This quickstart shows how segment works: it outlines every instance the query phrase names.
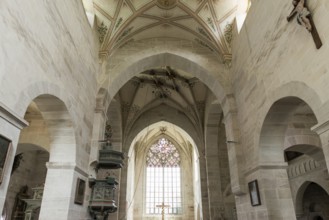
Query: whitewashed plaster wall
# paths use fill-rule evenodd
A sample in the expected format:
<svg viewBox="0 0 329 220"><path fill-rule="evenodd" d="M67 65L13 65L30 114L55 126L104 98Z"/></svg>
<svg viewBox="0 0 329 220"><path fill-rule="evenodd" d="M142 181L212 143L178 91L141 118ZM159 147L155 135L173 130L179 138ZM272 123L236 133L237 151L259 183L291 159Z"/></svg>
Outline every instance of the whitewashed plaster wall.
<svg viewBox="0 0 329 220"><path fill-rule="evenodd" d="M327 23L328 19L329 3L323 0L308 1L309 7L312 13L318 31L323 43L322 49L317 50L310 33L297 23L296 18L288 23L286 19L293 7L290 1L273 1L253 0L250 10L240 33L236 34L233 44L233 57L232 66L233 88L237 103L239 123L241 131L241 141L243 145L243 153L246 159L245 172L255 170L260 164L259 144L261 129L268 111L274 102L284 97L293 96L298 97L306 102L314 112L320 126L314 128L320 136L324 153L328 164L328 129L326 125L329 118L329 89L328 85L329 81L329 64L327 58L329 54L329 27ZM276 215L268 216L264 207L252 208L250 204L249 195L240 196L237 200L240 205L238 207L239 219L282 219L283 209ZM286 175L284 170L271 170L265 171L260 170L247 176L247 182L251 180L273 176L277 176L278 180Z"/></svg>
<svg viewBox="0 0 329 220"><path fill-rule="evenodd" d="M76 138L76 152L72 165L80 168L62 174L59 169L57 174L53 173L52 183L60 185L55 176L72 178L72 183L69 188L70 198L74 197L75 179L79 176L85 178L86 174L83 170L87 172L90 140L95 105L96 87L96 75L99 70L98 57L98 39L88 23L83 6L81 1L44 1L40 0L28 1L14 1L6 0L1 2L0 9L0 30L1 34L0 41L0 96L1 110L7 114L6 121L3 116L0 121L0 133L13 141L13 147L9 160L10 165L13 160L19 135L19 130L25 123L21 121L29 104L34 99L40 95L47 94L53 95L63 101L68 110ZM0 187L0 209L6 194L11 168L6 168L4 180ZM86 207L68 206L79 215L71 218L79 218L87 212ZM14 127L12 121L17 121L18 126ZM73 199L69 201L73 205ZM57 220L60 216L54 216Z"/></svg>

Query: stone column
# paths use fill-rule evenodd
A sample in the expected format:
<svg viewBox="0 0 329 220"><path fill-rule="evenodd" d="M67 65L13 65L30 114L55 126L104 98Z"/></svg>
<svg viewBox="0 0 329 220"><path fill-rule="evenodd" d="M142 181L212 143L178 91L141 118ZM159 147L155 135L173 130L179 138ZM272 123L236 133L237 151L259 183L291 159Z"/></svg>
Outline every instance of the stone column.
<svg viewBox="0 0 329 220"><path fill-rule="evenodd" d="M287 171L287 163L283 163L280 165L277 164L272 166L267 164L263 166L261 165L246 173L248 183L254 180L257 180L258 184L261 206L251 206L250 196L248 194L249 206L249 211L245 210L246 214L249 215L249 219L262 220L296 220L296 216L293 203L290 187Z"/></svg>
<svg viewBox="0 0 329 220"><path fill-rule="evenodd" d="M120 199L118 203L119 204L120 204L118 211L118 213L119 219L123 219L123 220L127 218L127 213L125 212L129 211L127 209L128 204L126 204L127 190L127 181L128 163L128 158L126 158L125 161L125 166L121 169L120 192Z"/></svg>
<svg viewBox="0 0 329 220"><path fill-rule="evenodd" d="M9 149L4 167L2 169L2 182L0 186L0 213L2 213L6 197L6 195L10 179L13 161L15 156L18 142L21 129L28 126L28 122L27 122L22 118L12 111L0 101L0 135L6 138L11 141L11 145Z"/></svg>
<svg viewBox="0 0 329 220"><path fill-rule="evenodd" d="M202 206L203 218L204 220L208 220L210 218L209 207L208 187L207 173L207 169L206 166L207 166L205 157L204 155L200 155L199 161L200 165L200 179L202 202Z"/></svg>
<svg viewBox="0 0 329 220"><path fill-rule="evenodd" d="M224 212L224 208L222 194L221 190L222 190L220 174L220 166L218 146L218 126L214 127L207 126L206 145L207 145L206 150L207 173L208 187L208 194L210 214L210 219L217 219Z"/></svg>
<svg viewBox="0 0 329 220"><path fill-rule="evenodd" d="M93 126L92 137L90 153L89 162L89 175L94 178L96 178L96 174L95 167L97 165L99 154L99 140L105 139L104 138L104 130L106 122L106 116L105 109L103 108L96 108L95 111Z"/></svg>
<svg viewBox="0 0 329 220"><path fill-rule="evenodd" d="M243 195L246 193L245 182L245 178L243 172L243 167L245 163L243 153L242 146L240 138L240 133L239 124L237 116L238 116L234 95L227 95L221 103L224 115L223 123L225 124L226 137L227 141L228 157L229 162L230 174L232 193L236 195Z"/></svg>
<svg viewBox="0 0 329 220"><path fill-rule="evenodd" d="M39 219L42 220L75 219L85 219L85 215L88 205L88 201L86 197L84 198L83 205L79 205L74 203L75 196L76 190L77 179L80 178L86 181L86 189L88 186L88 174L73 164L68 162L48 162L47 165L48 170L44 190Z"/></svg>

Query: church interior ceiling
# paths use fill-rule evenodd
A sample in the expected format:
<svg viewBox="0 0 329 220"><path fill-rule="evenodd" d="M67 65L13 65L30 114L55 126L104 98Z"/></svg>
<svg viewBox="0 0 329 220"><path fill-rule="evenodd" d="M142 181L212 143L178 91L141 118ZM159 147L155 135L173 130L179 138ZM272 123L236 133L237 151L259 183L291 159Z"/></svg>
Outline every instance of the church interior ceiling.
<svg viewBox="0 0 329 220"><path fill-rule="evenodd" d="M93 0L94 9L96 16L100 43L101 43L100 53L108 54L109 51L113 51L131 41L137 41L143 39L158 37L178 38L196 42L214 52L224 55L230 54L230 47L232 39L232 29L233 21L236 15L237 7L237 0L109 0Z"/></svg>
<svg viewBox="0 0 329 220"><path fill-rule="evenodd" d="M204 120L204 114L207 101L212 94L207 87L198 79L183 71L173 69L167 65L166 67L158 68L145 71L135 76L124 85L117 94L115 98L120 103L123 126L127 128L133 124L141 115L159 106L163 106L163 108L170 108L182 113L195 125L202 125Z"/></svg>

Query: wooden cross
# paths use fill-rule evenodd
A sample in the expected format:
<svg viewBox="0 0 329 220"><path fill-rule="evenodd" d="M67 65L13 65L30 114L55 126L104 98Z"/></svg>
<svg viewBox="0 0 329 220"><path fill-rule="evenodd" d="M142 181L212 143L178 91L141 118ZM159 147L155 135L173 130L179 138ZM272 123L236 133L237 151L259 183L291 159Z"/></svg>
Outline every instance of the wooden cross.
<svg viewBox="0 0 329 220"><path fill-rule="evenodd" d="M157 205L155 206L162 209L161 213L162 215L162 220L164 220L164 208L168 208L171 206L169 205L164 205L164 203L160 204L162 205Z"/></svg>
<svg viewBox="0 0 329 220"><path fill-rule="evenodd" d="M293 0L292 5L293 3L294 8L290 14L287 18L288 22L290 22L297 14L297 22L301 25L303 26L311 33L317 49L321 48L322 44L322 42L320 38L313 20L310 12L306 4L306 0Z"/></svg>

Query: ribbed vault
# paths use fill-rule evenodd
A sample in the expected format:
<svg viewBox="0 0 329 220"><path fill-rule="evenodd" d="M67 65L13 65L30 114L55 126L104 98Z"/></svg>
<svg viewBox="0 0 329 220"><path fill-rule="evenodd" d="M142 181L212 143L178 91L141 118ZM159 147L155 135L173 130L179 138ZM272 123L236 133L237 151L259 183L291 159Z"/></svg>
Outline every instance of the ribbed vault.
<svg viewBox="0 0 329 220"><path fill-rule="evenodd" d="M143 39L159 37L179 38L197 42L210 50L221 54L225 56L229 56L232 37L231 33L232 29L233 21L237 14L238 7L242 7L243 12L247 10L249 0L113 0L109 1L105 0L93 0L94 11L97 19L99 38L101 45L101 54L107 54L114 49L119 47L130 41L137 41Z"/></svg>

